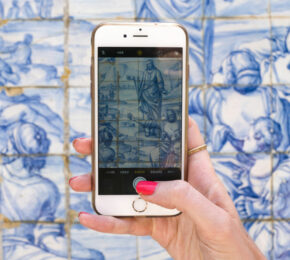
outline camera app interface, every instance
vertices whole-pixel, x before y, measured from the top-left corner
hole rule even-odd
[[[181,170],[182,110],[182,48],[149,48],[99,47],[98,52],[98,146],[99,195],[118,195],[136,194],[135,187],[137,182],[141,180],[149,180],[156,181],[181,179]]]

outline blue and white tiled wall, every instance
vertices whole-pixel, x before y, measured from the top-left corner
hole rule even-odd
[[[90,171],[90,158],[74,153],[70,142],[76,137],[90,136],[90,92],[89,88],[90,44],[90,33],[99,22],[115,20],[122,21],[175,21],[185,26],[189,33],[190,59],[189,113],[197,121],[206,140],[217,172],[229,191],[246,228],[268,259],[290,259],[290,151],[289,147],[290,131],[290,0],[134,0],[0,0],[0,140],[1,168],[0,179],[1,199],[0,259],[6,259],[151,259],[170,259],[167,253],[149,237],[120,236],[97,233],[82,227],[76,219],[77,211],[91,211],[89,193],[76,193],[70,190],[67,183],[69,177]]]

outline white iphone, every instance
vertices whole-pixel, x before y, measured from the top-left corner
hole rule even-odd
[[[184,28],[177,24],[171,23],[108,23],[97,26],[92,35],[92,65],[91,69],[92,123],[93,153],[92,157],[93,185],[93,207],[98,214],[114,216],[172,216],[180,213],[175,209],[168,209],[147,202],[140,198],[135,189],[137,184],[141,180],[156,181],[164,181],[180,179],[186,180],[187,101],[188,61],[188,37]]]

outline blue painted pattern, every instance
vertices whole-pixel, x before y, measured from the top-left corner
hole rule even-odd
[[[127,0],[123,1],[61,0],[0,0],[0,178],[0,209],[3,222],[1,226],[3,259],[67,259],[70,255],[72,260],[87,259],[171,259],[167,253],[149,237],[141,237],[106,235],[87,230],[77,223],[73,224],[79,211],[91,211],[91,193],[77,193],[69,190],[67,181],[70,176],[91,172],[91,158],[74,153],[71,143],[74,137],[91,137],[90,84],[90,37],[95,25],[112,19],[138,21],[177,22],[184,26],[189,34],[189,52],[190,74],[188,99],[189,113],[197,122],[206,140],[217,173],[225,185],[249,234],[268,259],[289,259],[290,177],[289,141],[290,137],[290,0],[245,1],[239,0]],[[140,70],[136,69],[136,61],[128,58],[120,64],[119,99],[124,100],[123,109],[118,109],[114,67],[110,66],[113,60],[103,60],[106,65],[99,75],[103,82],[99,97],[101,101],[99,137],[102,154],[102,167],[140,167],[158,166],[167,155],[166,151],[174,133],[166,131],[166,124],[174,124],[177,130],[180,126],[180,108],[173,102],[179,96],[175,91],[180,81],[179,77],[169,78],[173,71],[179,71],[176,61],[164,63],[154,60],[153,65],[160,71],[164,84],[160,86],[162,100],[149,103],[145,94],[139,93],[135,78],[146,72],[146,63],[140,63]],[[167,122],[153,125],[152,118],[167,118]],[[139,108],[134,101],[139,97],[143,101]],[[115,120],[117,114],[119,119],[119,125]]]

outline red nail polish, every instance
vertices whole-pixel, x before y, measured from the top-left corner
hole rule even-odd
[[[79,177],[77,176],[70,178],[69,181],[69,186],[71,183],[71,181]]]
[[[153,194],[158,183],[153,181],[140,181],[136,186],[136,191],[141,194],[144,195],[151,195]]]
[[[73,140],[72,144],[75,145],[75,143],[79,140],[88,139],[84,137],[79,137],[81,138],[77,138]]]
[[[78,217],[80,217],[82,215],[89,215],[89,213],[85,212],[79,212]]]

